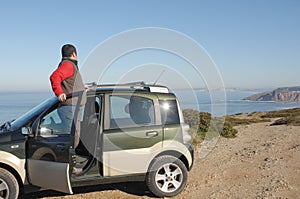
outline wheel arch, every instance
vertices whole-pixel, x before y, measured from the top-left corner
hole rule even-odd
[[[8,170],[14,174],[14,175],[19,177],[21,180],[20,179],[21,184],[24,184],[26,181],[26,171],[25,167],[26,161],[25,159],[21,159],[13,154],[4,151],[0,151],[0,167],[4,168]]]
[[[156,158],[162,156],[167,155],[172,156],[179,159],[180,160],[181,160],[189,172],[190,168],[189,170],[189,164],[188,160],[185,156],[185,155],[177,151],[173,150],[166,150],[168,151],[164,151],[155,156],[152,161],[151,161],[149,165],[148,170],[149,172],[149,169],[154,162]]]
[[[57,161],[57,158],[55,154],[52,149],[50,149],[46,147],[42,147],[35,151],[31,158],[36,160],[40,160],[44,158],[43,157],[53,158],[53,161]]]
[[[24,184],[20,174],[19,175],[18,171],[9,165],[4,163],[0,162],[0,168],[2,168],[10,172],[17,180],[20,188],[24,188]]]

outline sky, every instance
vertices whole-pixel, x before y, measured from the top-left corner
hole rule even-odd
[[[178,0],[138,0],[74,1],[64,0],[40,1],[36,0],[18,1],[11,1],[1,1],[0,12],[0,64],[1,70],[0,91],[31,90],[51,90],[49,77],[56,68],[61,58],[60,49],[63,44],[70,43],[76,46],[78,53],[80,69],[89,59],[90,55],[104,42],[122,33],[141,28],[154,27],[173,31],[185,36],[201,46],[214,65],[226,88],[274,88],[288,86],[300,86],[299,78],[300,68],[300,1],[296,0],[195,0],[182,1]],[[99,83],[113,83],[122,77],[128,81],[145,80],[154,82],[164,70],[162,77],[180,88],[180,82],[174,72],[184,80],[202,88],[206,81],[204,76],[198,75],[205,80],[199,80],[192,72],[190,64],[175,56],[170,56],[170,52],[162,52],[154,49],[141,52],[133,52],[126,56],[121,56],[105,74]],[[124,64],[131,65],[123,68],[123,72],[120,77],[113,78]],[[153,70],[147,71],[147,67],[153,66]],[[157,66],[161,67],[151,74]],[[131,76],[125,72],[133,71]],[[87,81],[91,81],[87,77],[83,77]],[[98,60],[100,65],[102,60]]]

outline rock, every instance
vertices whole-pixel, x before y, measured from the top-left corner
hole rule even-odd
[[[265,158],[264,161],[269,162],[271,160],[269,158]]]
[[[300,86],[298,87],[289,87],[279,88],[272,91],[264,92],[252,95],[245,98],[244,99],[244,100],[257,101],[278,101],[295,102],[299,102],[300,100]]]

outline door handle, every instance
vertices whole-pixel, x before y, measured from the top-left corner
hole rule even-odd
[[[149,131],[151,132],[146,132],[146,136],[149,137],[153,137],[158,136],[158,132],[156,131]]]

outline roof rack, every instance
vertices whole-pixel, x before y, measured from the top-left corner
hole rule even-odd
[[[97,85],[95,82],[87,84],[89,86],[93,88],[103,88],[120,89],[136,89],[145,90],[150,92],[163,93],[169,93],[169,89],[165,86],[159,85],[154,85],[146,84],[145,82],[141,81],[137,82],[133,82],[120,84],[107,84]]]

